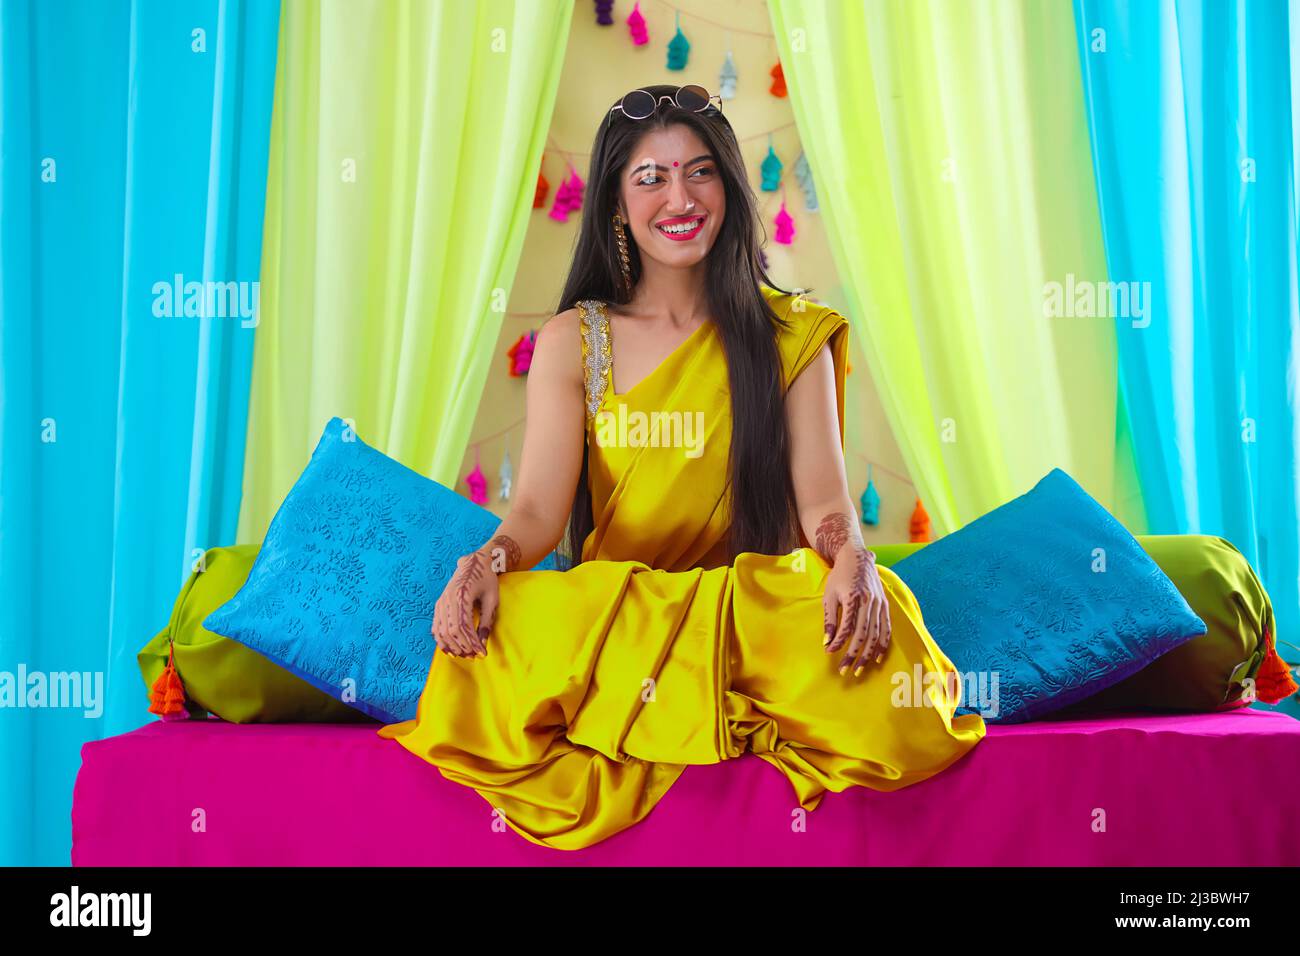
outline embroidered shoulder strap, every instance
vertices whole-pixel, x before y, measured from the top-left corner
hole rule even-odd
[[[612,355],[610,343],[610,325],[604,302],[589,299],[578,302],[586,400],[586,421],[589,427],[603,401],[607,387],[612,388]]]

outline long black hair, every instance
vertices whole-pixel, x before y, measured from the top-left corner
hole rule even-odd
[[[651,130],[681,123],[697,134],[710,150],[725,188],[726,214],[707,258],[705,293],[727,359],[733,424],[728,463],[731,513],[726,545],[732,558],[743,552],[782,554],[796,547],[797,514],[789,462],[789,436],[785,418],[777,333],[786,322],[771,309],[760,285],[791,295],[770,280],[759,256],[765,232],[734,131],[719,109],[711,104],[705,111],[691,113],[664,101],[648,119],[632,120],[615,111],[610,122],[603,114],[593,145],[580,231],[571,268],[556,310],[558,314],[589,298],[624,306],[631,298],[622,283],[621,263],[611,217],[619,208],[619,179],[641,137]],[[586,444],[563,549],[572,565],[580,563],[583,543],[594,527],[588,476],[588,449]],[[641,277],[640,255],[630,231],[625,229],[633,287]],[[674,85],[645,86],[658,102],[678,90]]]

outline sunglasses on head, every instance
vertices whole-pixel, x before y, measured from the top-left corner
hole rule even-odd
[[[702,112],[710,106],[713,99],[718,99],[720,108],[721,97],[709,94],[705,88],[696,84],[679,87],[674,94],[657,97],[645,89],[634,90],[624,95],[618,104],[611,108],[607,121],[607,127],[612,120],[613,111],[621,111],[628,119],[639,120],[646,119],[657,110],[661,102],[666,100],[679,109],[690,112]]]

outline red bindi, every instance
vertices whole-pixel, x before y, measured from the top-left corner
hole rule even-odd
[[[673,161],[673,166],[676,167],[679,165],[678,161]]]

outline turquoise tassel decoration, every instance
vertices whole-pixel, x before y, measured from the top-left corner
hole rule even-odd
[[[761,165],[761,191],[772,192],[778,189],[783,169],[783,165],[777,156],[771,143],[771,138],[769,134],[769,152]]]
[[[871,478],[872,467],[869,463],[869,477],[868,484],[860,499],[862,511],[862,520],[864,524],[879,525],[879,515],[880,497]]]
[[[668,45],[668,52],[666,66],[668,70],[679,71],[685,69],[689,57],[690,43],[682,32],[680,26],[680,12],[676,16],[677,28],[676,33]]]

